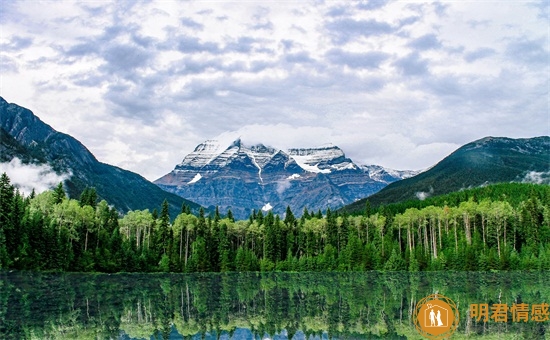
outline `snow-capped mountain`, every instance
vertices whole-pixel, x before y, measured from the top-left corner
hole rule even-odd
[[[375,193],[391,182],[414,175],[416,172],[391,170],[378,166],[358,165],[348,158],[340,148],[334,145],[325,145],[314,148],[297,148],[282,150],[260,144],[248,146],[238,139],[227,145],[215,140],[208,140],[200,144],[177,165],[174,170],[154,182],[163,189],[194,201],[205,206],[219,206],[222,212],[230,208],[236,217],[246,218],[253,209],[266,211],[272,209],[277,213],[283,213],[288,205],[298,215],[306,208],[314,210],[339,207]]]

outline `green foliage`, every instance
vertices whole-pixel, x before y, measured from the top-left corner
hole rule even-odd
[[[272,213],[253,212],[248,220],[235,221],[229,216],[223,219],[219,212],[207,217],[201,208],[197,217],[185,206],[171,224],[168,201],[163,201],[160,211],[137,210],[121,215],[104,201],[98,203],[93,188],[86,190],[78,201],[66,197],[61,184],[54,190],[24,198],[11,184],[6,174],[0,176],[0,266],[4,269],[18,269],[115,272],[122,271],[202,272],[215,271],[324,271],[407,270],[412,272],[449,270],[464,271],[519,270],[550,270],[550,187],[546,185],[498,185],[449,195],[430,202],[440,204],[412,207],[393,205],[371,210],[360,216],[341,215],[328,209],[325,215],[307,212],[298,220],[288,207],[283,221]]]

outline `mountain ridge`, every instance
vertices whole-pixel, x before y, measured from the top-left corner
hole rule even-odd
[[[197,204],[172,194],[163,191],[140,175],[121,168],[100,162],[96,158],[82,143],[70,135],[59,132],[43,121],[29,110],[16,104],[8,103],[4,98],[0,97],[0,127],[2,131],[2,149],[11,151],[11,156],[3,157],[1,161],[8,161],[16,156],[29,163],[50,165],[56,173],[70,173],[71,177],[65,182],[65,188],[70,197],[77,198],[86,187],[95,187],[99,197],[123,212],[140,209],[153,209],[161,206],[164,199],[168,200],[171,215],[176,216],[184,202],[196,211],[200,207]]]
[[[342,210],[348,212],[356,212],[364,209],[367,199],[372,206],[401,202],[413,199],[422,199],[429,196],[434,196],[493,183],[530,181],[528,177],[531,173],[540,174],[541,181],[550,184],[550,136],[542,136],[527,138],[515,138],[489,136],[471,142],[462,146],[430,168],[414,176],[389,185],[375,194],[346,206]]]
[[[286,150],[260,144],[248,145],[238,138],[226,143],[211,139],[199,144],[169,173],[154,181],[159,187],[184,197],[193,197],[195,201],[206,206],[219,206],[222,210],[231,209],[236,217],[246,218],[253,210],[272,208],[275,213],[283,213],[287,206],[299,214],[306,208],[316,210],[337,207],[378,191],[388,183],[415,174],[415,171],[388,171],[381,166],[358,165],[344,155],[343,150],[333,144],[310,148],[293,148]],[[378,175],[371,179],[370,173]]]

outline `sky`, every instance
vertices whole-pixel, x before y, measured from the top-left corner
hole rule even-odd
[[[550,134],[549,85],[550,76],[549,45],[549,5],[547,1],[343,1],[39,1],[0,1],[0,95],[9,102],[24,106],[57,130],[69,134],[81,141],[100,161],[134,171],[152,181],[171,171],[196,145],[208,139],[241,137],[245,144],[262,143],[279,148],[312,147],[328,143],[336,144],[357,164],[379,164],[388,168],[418,170],[430,167],[462,145],[485,136],[524,138]]]

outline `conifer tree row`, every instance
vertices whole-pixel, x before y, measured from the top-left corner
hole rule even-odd
[[[61,183],[53,190],[25,197],[11,183],[5,172],[0,178],[0,268],[43,270],[112,272],[126,271],[205,272],[254,271],[275,271],[456,270],[550,270],[550,187],[546,185],[520,184],[502,184],[461,193],[462,199],[455,200],[456,194],[438,198],[438,204],[412,206],[405,204],[374,209],[367,205],[362,215],[350,216],[327,209],[325,213],[311,213],[306,208],[298,219],[288,206],[283,217],[267,212],[253,211],[247,220],[235,221],[230,210],[223,216],[218,209],[209,215],[202,208],[196,216],[185,205],[178,216],[170,217],[166,200],[160,206],[160,211],[138,210],[121,215],[105,201],[99,202],[94,188],[86,188],[78,200],[67,198]]]

